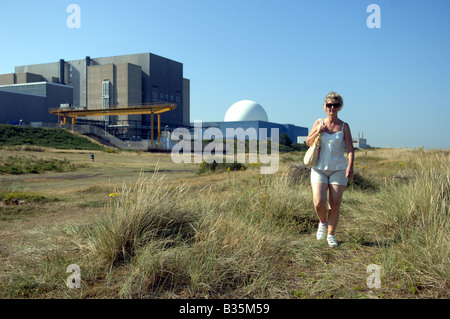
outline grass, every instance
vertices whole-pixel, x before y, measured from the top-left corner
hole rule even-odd
[[[69,171],[73,171],[77,169],[77,165],[71,164],[65,157],[64,160],[52,159],[48,159],[38,158],[34,156],[21,157],[15,156],[0,156],[0,173],[5,174],[40,174],[48,171],[65,172]]]
[[[258,165],[245,164],[246,170],[212,169],[205,165],[205,174],[199,174],[199,164],[174,164],[167,154],[123,153],[96,153],[96,162],[90,162],[87,154],[74,151],[41,153],[46,158],[62,159],[66,155],[74,164],[85,163],[76,171],[82,175],[95,177],[71,179],[67,172],[49,172],[39,181],[32,179],[32,174],[0,176],[1,200],[0,213],[10,212],[14,217],[0,219],[0,236],[4,238],[0,253],[5,262],[0,265],[0,297],[7,298],[279,298],[287,299],[308,298],[449,298],[449,246],[450,152],[398,149],[361,151],[356,154],[355,176],[345,193],[336,235],[341,245],[334,250],[314,238],[318,221],[313,209],[309,173],[301,164],[303,152],[294,152],[281,155],[279,172],[274,175],[261,175]],[[69,264],[81,265],[82,284],[80,289],[68,289],[65,283],[69,274],[65,272]],[[373,263],[381,268],[381,286],[378,290],[367,286],[367,267]],[[4,156],[20,156],[39,151],[2,150]],[[13,204],[20,195],[27,200],[25,205]]]
[[[174,241],[173,237],[188,237],[193,230],[191,223],[194,219],[191,213],[180,205],[186,189],[180,185],[172,189],[164,183],[164,178],[155,173],[148,182],[145,177],[141,177],[134,186],[124,185],[119,189],[109,195],[111,199],[106,209],[106,214],[101,216],[99,220],[92,228],[89,237],[97,254],[109,265],[116,265],[126,261],[135,256],[136,250],[152,241],[161,239],[170,242]]]
[[[388,249],[383,257],[383,264],[388,265],[387,270],[389,279],[401,277],[406,279],[402,284],[402,289],[407,289],[416,294],[420,292],[433,296],[444,296],[443,291],[448,290],[450,274],[449,267],[449,256],[450,238],[448,232],[450,224],[449,214],[450,190],[450,163],[447,156],[439,156],[436,158],[422,159],[415,163],[419,169],[411,182],[399,185],[390,185],[381,191],[378,195],[383,203],[382,209],[378,210],[375,215],[381,231],[398,243],[394,249]]]
[[[0,200],[2,200],[7,205],[15,203],[18,201],[30,202],[41,203],[46,202],[51,200],[40,194],[35,193],[15,192],[3,192],[1,193],[0,194]]]
[[[0,220],[5,221],[12,221],[23,218],[27,216],[33,216],[36,212],[36,207],[42,206],[46,203],[57,202],[59,199],[53,196],[45,196],[39,193],[35,193],[16,191],[9,192],[9,191],[4,190],[0,192]]]
[[[103,150],[103,147],[90,141],[82,136],[75,135],[64,129],[48,129],[28,127],[9,125],[0,125],[0,145],[4,146],[16,146],[18,145],[28,147],[42,147],[60,149],[92,150]]]
[[[208,163],[205,161],[201,162],[203,163],[198,164],[198,174],[215,173],[220,172],[245,170],[246,168],[245,164],[239,163],[240,162],[226,163],[216,163],[216,161],[211,162],[213,163]]]

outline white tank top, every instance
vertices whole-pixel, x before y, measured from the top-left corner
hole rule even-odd
[[[323,170],[345,170],[348,165],[347,161],[344,155],[345,149],[344,132],[344,128],[345,122],[343,122],[341,131],[331,134],[323,132],[321,140],[321,145],[320,152],[315,168]]]

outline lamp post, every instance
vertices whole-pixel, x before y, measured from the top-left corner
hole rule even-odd
[[[166,148],[168,151],[169,147],[169,137],[167,133],[168,125],[165,125],[165,137],[167,141],[166,144]]]

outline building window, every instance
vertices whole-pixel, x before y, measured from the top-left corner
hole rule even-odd
[[[105,110],[105,108],[109,108],[110,104],[110,81],[108,80],[104,80],[102,83],[102,106]]]
[[[102,108],[105,109],[109,108],[110,106],[110,81],[108,80],[103,80],[102,85]],[[105,122],[109,122],[109,116],[103,116],[103,119]]]

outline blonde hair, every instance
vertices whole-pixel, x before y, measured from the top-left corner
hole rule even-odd
[[[325,98],[324,101],[323,108],[326,113],[326,107],[327,101],[332,100],[337,100],[340,105],[338,111],[342,110],[344,104],[343,99],[338,93],[331,91],[333,92],[328,93]]]

